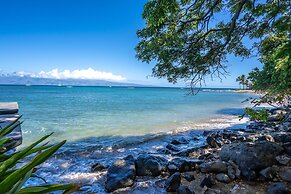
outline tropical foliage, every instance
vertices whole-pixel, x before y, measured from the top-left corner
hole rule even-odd
[[[65,193],[70,193],[79,189],[79,186],[74,184],[69,184],[65,185],[59,184],[46,184],[39,186],[23,187],[26,182],[29,178],[40,178],[34,173],[38,170],[38,166],[46,160],[60,148],[65,142],[65,140],[55,145],[47,145],[47,143],[43,143],[51,134],[43,137],[39,140],[24,149],[17,151],[12,154],[5,154],[12,148],[10,148],[13,143],[7,135],[11,133],[14,129],[18,127],[21,123],[18,118],[16,120],[0,130],[0,193],[6,194],[37,194],[48,193],[56,191],[62,191]],[[29,157],[24,164],[20,166],[19,163],[24,162],[23,159]],[[38,145],[42,143],[42,145]]]
[[[201,85],[207,76],[215,76],[219,77],[225,74],[227,63],[227,56],[232,55],[243,57],[258,55],[266,66],[259,76],[267,76],[266,82],[281,82],[276,87],[276,91],[280,91],[290,84],[290,77],[286,70],[290,72],[290,14],[291,6],[289,0],[264,0],[260,1],[256,0],[150,0],[144,7],[143,17],[146,23],[146,27],[136,32],[140,40],[136,48],[137,54],[137,58],[144,62],[153,62],[155,65],[153,69],[153,75],[160,78],[167,78],[169,82],[176,82],[181,79],[189,82],[191,86]],[[252,80],[257,86],[262,84]],[[269,64],[272,61],[278,65]],[[253,79],[259,78],[252,76]],[[271,46],[275,46],[269,50]]]
[[[260,48],[262,54],[260,59],[264,66],[262,70],[260,70],[257,68],[250,72],[249,78],[253,84],[253,88],[258,91],[265,92],[270,96],[276,97],[276,102],[287,103],[290,101],[291,91],[291,61],[290,57],[291,53],[291,44],[289,35],[282,32],[276,35],[272,34],[265,38]]]

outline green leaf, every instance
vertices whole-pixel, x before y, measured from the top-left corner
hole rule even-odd
[[[22,187],[25,183],[30,177],[33,171],[33,169],[32,169],[28,172],[27,172],[23,179],[22,179],[16,184],[14,186],[7,194],[14,194],[21,190]]]
[[[79,190],[79,186],[75,184],[70,184],[64,185],[58,184],[54,184],[52,185],[48,185],[33,187],[28,187],[21,190],[16,194],[42,194],[51,192],[58,191],[62,190],[66,192],[63,193],[71,193]]]
[[[48,137],[52,135],[52,133],[49,135],[47,135],[43,137],[39,140],[34,143],[23,150],[15,154],[8,159],[2,163],[1,162],[0,171],[0,176],[8,169],[14,166],[20,159],[24,158],[29,151],[41,142],[48,138]]]
[[[8,126],[3,127],[0,131],[0,138],[1,138],[10,133],[18,126],[21,126],[19,125],[23,123],[21,122],[17,124],[16,123],[20,120],[22,116],[19,117],[12,122],[7,125]]]
[[[0,141],[0,146],[3,146],[6,142],[10,140],[10,138],[6,138],[1,140]]]
[[[5,192],[9,191],[13,185],[17,183],[24,175],[36,166],[40,164],[46,160],[47,159],[61,147],[66,141],[62,141],[62,142],[46,150],[39,154],[30,162],[21,168],[17,170],[10,175],[4,180],[0,183],[0,188]]]

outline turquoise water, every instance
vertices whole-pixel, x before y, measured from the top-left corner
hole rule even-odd
[[[253,94],[239,93],[229,90],[210,89],[201,91],[198,95],[194,96],[187,95],[187,89],[171,88],[105,87],[64,87],[42,86],[0,86],[0,101],[17,101],[24,120],[22,127],[24,142],[21,146],[25,146],[40,137],[51,132],[56,132],[50,140],[55,141],[66,139],[69,141],[56,154],[45,162],[37,173],[40,177],[44,177],[48,183],[75,183],[80,184],[84,192],[105,193],[104,183],[106,179],[106,171],[91,172],[91,165],[98,163],[109,165],[116,160],[130,154],[136,156],[141,153],[161,153],[157,150],[164,147],[175,138],[183,137],[192,140],[194,135],[198,140],[192,141],[184,147],[179,147],[183,149],[189,147],[198,147],[204,144],[206,138],[201,134],[201,130],[222,128],[238,126],[245,121],[239,121],[238,116],[246,104],[240,103]],[[154,181],[140,180],[139,185],[145,185],[149,189],[147,193],[161,193]],[[26,186],[38,185],[44,183],[39,179],[28,179]],[[184,131],[183,133],[175,133]]]
[[[89,137],[123,136],[137,136],[152,133],[178,131],[183,130],[207,127],[216,127],[219,123],[221,118],[226,118],[237,111],[244,106],[241,102],[251,95],[244,93],[239,93],[229,90],[205,90],[194,96],[187,95],[187,90],[178,88],[161,88],[117,87],[68,87],[46,86],[0,86],[0,101],[18,101],[20,109],[20,114],[23,114],[24,123],[22,126],[25,146],[43,135],[54,131],[54,140],[66,139],[69,141],[74,141]]]

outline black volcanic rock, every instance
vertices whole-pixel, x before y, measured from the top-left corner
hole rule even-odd
[[[229,144],[230,145],[224,145],[220,153],[220,157],[223,161],[227,161],[231,160],[235,162],[238,166],[241,171],[242,175],[250,180],[255,179],[256,177],[256,173],[265,168],[273,165],[277,163],[275,158],[282,153],[284,149],[278,144],[273,142],[267,141],[260,141],[262,142],[249,143],[245,142]]]
[[[171,192],[175,192],[179,187],[181,183],[181,174],[178,172],[177,172],[172,175],[166,180],[165,185],[166,191]]]
[[[143,155],[139,155],[135,163],[137,171],[137,175],[140,176],[152,175],[153,176],[159,176],[161,173],[162,172],[166,171],[166,169],[168,162],[166,159],[159,156],[152,155],[148,154],[141,154]]]
[[[108,192],[111,192],[117,189],[126,187],[131,186],[134,184],[134,180],[136,175],[135,162],[134,157],[131,155],[128,156],[122,159],[118,160],[114,163],[108,168],[107,177],[105,187]]]

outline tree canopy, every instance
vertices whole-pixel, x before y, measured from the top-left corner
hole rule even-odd
[[[169,82],[175,83],[179,80],[183,80],[189,82],[191,86],[197,86],[202,84],[206,76],[219,77],[223,76],[226,72],[227,60],[227,56],[231,54],[241,57],[247,57],[256,54],[265,65],[263,71],[255,70],[250,76],[253,81],[259,77],[271,76],[272,83],[280,81],[279,85],[273,86],[280,90],[290,85],[290,32],[291,24],[290,19],[291,9],[290,0],[151,0],[146,4],[142,15],[146,23],[145,27],[137,32],[140,41],[136,47],[137,54],[137,58],[142,61],[147,63],[151,62],[155,63],[153,70],[153,75],[160,78],[167,78]],[[262,88],[262,86],[269,83],[254,82],[255,87]],[[270,71],[276,71],[277,75],[270,75]]]
[[[249,74],[249,78],[252,83],[252,86],[255,90],[267,92],[268,94],[273,96],[277,96],[281,98],[285,96],[291,96],[291,61],[290,57],[291,51],[291,43],[289,39],[286,34],[271,34],[264,39],[260,48],[262,55],[260,59],[264,66],[262,70],[256,68],[251,72]]]

